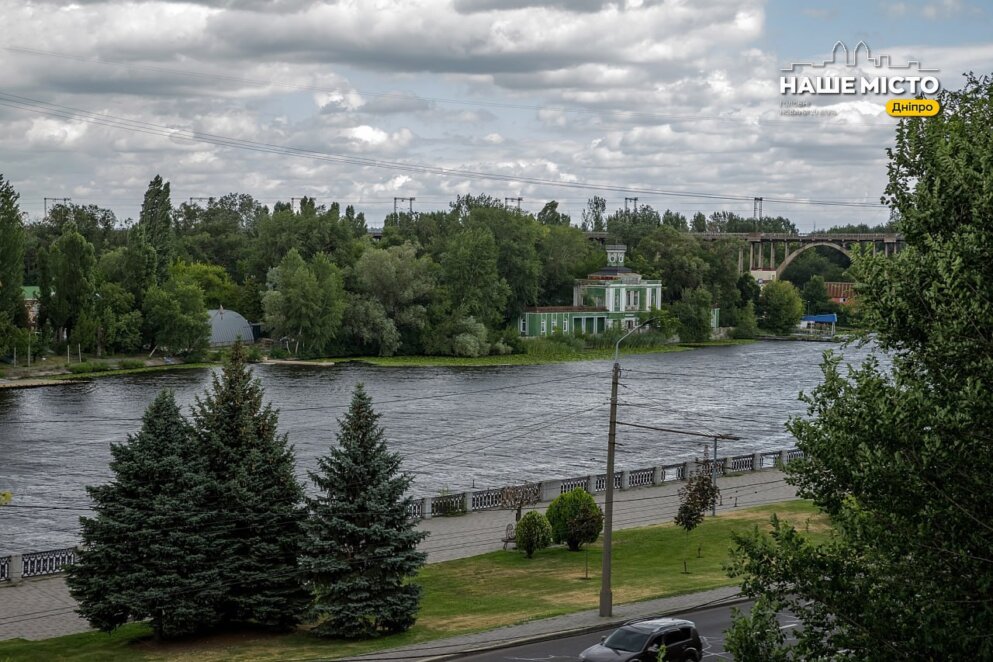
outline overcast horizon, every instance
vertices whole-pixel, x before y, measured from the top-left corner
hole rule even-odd
[[[0,76],[0,171],[21,194],[21,207],[33,220],[42,217],[44,196],[111,208],[121,220],[136,218],[147,183],[158,173],[172,184],[172,202],[246,192],[267,205],[303,196],[354,205],[376,227],[392,209],[394,196],[415,197],[414,210],[434,211],[463,193],[522,198],[522,208],[535,213],[551,198],[577,223],[588,196],[602,195],[612,211],[631,195],[659,210],[752,213],[752,196],[764,197],[764,215],[790,217],[802,231],[840,224],[885,222],[889,211],[878,203],[886,181],[886,154],[897,121],[885,114],[885,97],[818,97],[811,101],[826,117],[781,116],[779,76],[791,63],[826,61],[838,39],[852,47],[861,40],[896,64],[913,60],[937,70],[944,88],[958,89],[965,71],[993,72],[991,9],[959,0],[829,3],[744,0],[714,2],[471,0],[347,2],[276,1],[26,2],[0,0],[6,31],[0,45],[7,65]],[[850,203],[854,206],[788,203],[792,199]],[[667,195],[662,192],[727,196],[732,199]]]

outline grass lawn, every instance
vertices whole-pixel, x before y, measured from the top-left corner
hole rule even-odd
[[[150,640],[148,627],[137,623],[120,628],[114,634],[88,633],[34,642],[18,640],[0,642],[0,662],[64,660],[108,661],[141,660],[300,660],[341,657],[457,635],[594,608],[598,605],[601,555],[598,543],[588,553],[589,579],[585,579],[586,552],[572,553],[561,547],[540,551],[530,561],[518,552],[502,551],[424,567],[418,579],[425,589],[417,624],[406,634],[363,642],[320,641],[302,632],[286,635],[261,635],[254,633],[227,633],[158,645]],[[688,534],[670,524],[619,531],[614,534],[613,587],[615,603],[619,604],[687,593],[734,584],[723,572],[732,532],[767,526],[770,514],[777,513],[814,537],[828,536],[829,520],[806,501],[792,501],[735,511],[706,521],[696,530]]]

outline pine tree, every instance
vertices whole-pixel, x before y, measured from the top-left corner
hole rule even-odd
[[[209,496],[208,479],[193,440],[189,423],[182,417],[171,392],[163,391],[146,410],[141,430],[124,444],[111,445],[113,482],[86,489],[94,503],[95,516],[81,518],[82,542],[77,563],[69,567],[68,585],[82,615],[97,629],[110,631],[130,620],[149,619],[156,636],[173,637],[208,629],[218,621],[212,606],[225,592],[213,564],[224,552],[217,549],[211,533],[217,524],[205,506]]]
[[[318,621],[313,631],[317,636],[355,638],[404,631],[414,624],[420,599],[420,586],[408,581],[424,563],[426,555],[415,548],[426,534],[417,530],[407,513],[411,498],[405,495],[412,478],[400,471],[402,456],[388,450],[370,399],[361,384],[356,387],[349,413],[339,422],[338,447],[332,447],[328,455],[319,459],[319,473],[310,472],[310,477],[319,490],[319,497],[308,499],[309,511],[301,566],[313,591],[312,614]]]
[[[274,629],[287,629],[297,624],[307,601],[307,594],[300,584],[297,561],[304,517],[303,491],[294,474],[294,455],[285,435],[277,435],[278,414],[270,405],[263,405],[263,390],[259,381],[251,378],[243,345],[236,343],[220,377],[214,376],[211,390],[202,398],[198,398],[193,413],[195,433],[209,472],[215,484],[214,508],[222,514],[228,526],[217,534],[224,554],[214,561],[228,590],[220,606],[222,619],[229,622],[251,623]]]

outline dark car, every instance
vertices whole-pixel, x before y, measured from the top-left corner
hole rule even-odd
[[[702,654],[702,643],[694,623],[683,619],[659,618],[627,622],[598,644],[583,651],[579,657],[584,662],[657,662],[659,649],[664,645],[667,653],[665,660],[672,662],[700,662]]]

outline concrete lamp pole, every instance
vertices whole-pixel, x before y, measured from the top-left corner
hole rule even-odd
[[[620,373],[619,356],[619,349],[621,342],[636,331],[647,325],[651,324],[654,320],[648,320],[631,329],[616,342],[611,386],[610,415],[608,435],[608,447],[606,477],[606,491],[604,509],[604,535],[603,542],[601,588],[599,606],[599,616],[608,617],[612,615],[611,567],[612,555],[612,520],[614,485],[614,469],[617,416],[617,392]]]

